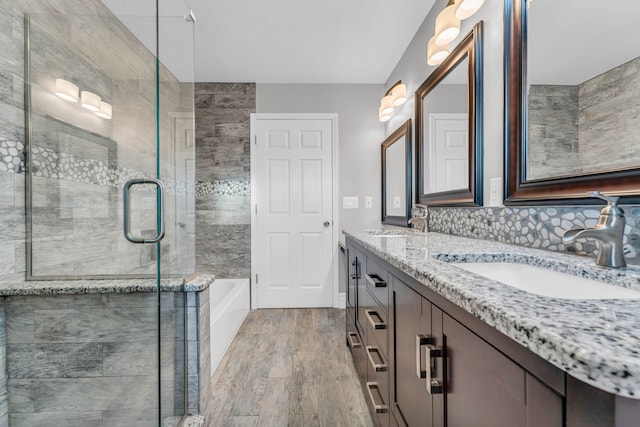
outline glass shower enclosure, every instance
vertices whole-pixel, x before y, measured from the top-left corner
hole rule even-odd
[[[181,279],[195,272],[194,139],[194,15],[183,0],[136,1],[106,0],[11,0],[0,5],[0,18],[11,24],[0,31],[3,42],[9,40],[23,49],[23,57],[0,59],[0,77],[8,76],[21,60],[24,80],[24,150],[17,140],[17,161],[9,164],[14,169],[0,172],[24,176],[24,286],[39,290],[5,298],[6,327],[8,415],[0,421],[11,426],[65,425],[98,426],[177,426],[190,407],[186,399],[185,299]],[[21,81],[12,74],[14,87]]]

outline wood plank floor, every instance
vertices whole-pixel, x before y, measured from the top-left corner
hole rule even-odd
[[[344,328],[345,322],[345,310],[333,309],[271,309],[251,311],[215,374],[212,396],[214,409],[210,426],[243,426],[368,427],[373,426],[351,357],[345,342]]]

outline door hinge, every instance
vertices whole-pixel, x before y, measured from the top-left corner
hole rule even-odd
[[[257,145],[257,135],[254,135],[254,145]]]
[[[256,284],[258,284],[258,276],[256,273]]]
[[[255,208],[255,213],[257,216],[258,212],[258,208],[256,203]]]

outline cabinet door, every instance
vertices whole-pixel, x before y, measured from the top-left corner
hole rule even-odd
[[[403,421],[410,427],[424,426],[433,427],[432,397],[426,390],[424,352],[421,356],[420,336],[432,336],[431,309],[431,304],[424,304],[421,296],[395,277],[391,276],[393,295],[393,307],[394,319],[393,324],[395,341],[393,370],[395,381],[395,390],[393,398],[395,416],[399,423]]]
[[[515,426],[532,427],[549,427],[562,426],[563,421],[562,406],[562,399],[530,375],[525,370],[449,316],[445,314],[443,318],[443,332],[446,345],[446,361],[448,365],[446,417],[448,427],[511,427]]]
[[[346,292],[346,303],[347,307],[356,307],[356,294],[357,261],[356,252],[352,249],[347,249],[348,264],[347,265],[348,272],[346,277],[347,281]],[[355,317],[351,320],[355,322]]]

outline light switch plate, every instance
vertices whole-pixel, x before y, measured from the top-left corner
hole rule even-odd
[[[394,209],[397,209],[401,208],[401,197],[399,196],[394,196],[393,199],[393,205]]]
[[[346,209],[357,209],[358,207],[358,197],[356,196],[345,196],[347,197],[343,197],[343,208]]]
[[[503,178],[492,178],[490,181],[490,196],[489,205],[493,207],[501,206],[503,203]]]
[[[373,207],[373,200],[371,196],[366,196],[365,199],[365,208],[369,208],[368,209]]]

